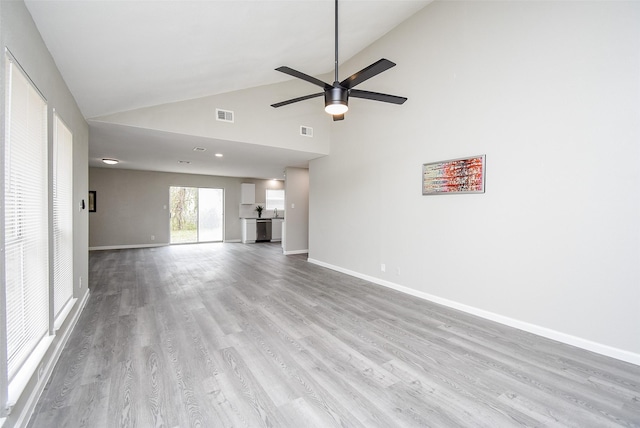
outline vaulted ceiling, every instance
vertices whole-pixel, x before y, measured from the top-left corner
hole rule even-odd
[[[110,147],[109,156],[125,159],[152,146],[158,148],[147,153],[148,160],[129,164],[130,168],[240,176],[270,178],[287,166],[303,166],[315,155],[308,153],[256,147],[238,142],[200,140],[192,143],[227,150],[224,169],[209,168],[194,170],[177,162],[175,151],[184,146],[184,139],[193,137],[107,124],[92,119],[115,113],[237,91],[291,80],[289,76],[273,71],[277,66],[286,65],[314,76],[330,73],[333,69],[334,41],[334,2],[329,0],[268,0],[256,1],[234,0],[104,1],[24,0],[62,75],[90,126],[90,165],[99,166],[99,159],[106,154],[105,147]],[[430,0],[402,1],[342,0],[340,4],[340,62],[343,63],[425,6]]]

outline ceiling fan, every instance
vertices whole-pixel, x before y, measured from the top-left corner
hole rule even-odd
[[[282,66],[275,69],[281,72],[306,81],[323,88],[323,92],[315,93],[270,105],[275,108],[324,95],[325,101],[325,111],[333,116],[334,121],[343,120],[348,107],[349,97],[373,100],[396,104],[403,104],[408,98],[392,95],[355,89],[355,86],[395,66],[396,64],[384,58],[355,73],[342,81],[338,81],[338,0],[335,0],[335,79],[332,85],[301,72],[286,66]]]

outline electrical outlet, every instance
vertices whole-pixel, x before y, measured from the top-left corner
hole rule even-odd
[[[398,267],[396,267],[395,270],[396,275],[399,276],[400,276],[400,268]]]
[[[80,275],[79,279],[78,288],[81,289],[82,287],[82,278]]]
[[[154,241],[155,239],[155,235],[151,235],[151,240]]]
[[[380,266],[380,270],[383,272],[386,272],[386,266],[385,264],[381,264]]]

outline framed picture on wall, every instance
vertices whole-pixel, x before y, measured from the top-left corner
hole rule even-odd
[[[485,154],[471,157],[455,159],[423,164],[422,171],[422,195],[451,194],[478,193],[485,193]]]
[[[89,191],[88,204],[89,212],[96,212],[96,191]]]

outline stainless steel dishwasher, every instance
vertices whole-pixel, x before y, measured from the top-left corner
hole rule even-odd
[[[271,241],[272,231],[272,223],[271,219],[262,219],[258,218],[260,219],[256,219],[256,242],[260,242]]]

